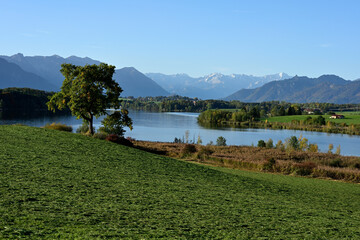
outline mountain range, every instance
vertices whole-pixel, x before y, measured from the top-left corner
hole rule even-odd
[[[360,103],[360,80],[350,81],[334,75],[323,75],[317,78],[302,77],[296,76],[287,80],[277,81],[273,81],[255,89],[242,89],[227,97],[223,100],[237,100],[245,102],[281,101],[297,103],[314,102],[325,102],[342,104],[343,103]]]
[[[59,91],[64,78],[60,72],[61,64],[66,63],[83,66],[87,64],[100,64],[101,62],[87,57],[83,58],[72,56],[64,58],[57,55],[49,56],[25,56],[20,53],[10,56],[0,56],[0,88],[13,87],[26,87],[49,91]],[[114,78],[120,85],[124,91],[121,96],[166,96],[170,94],[152,80],[132,67],[128,68],[124,68],[115,70]]]
[[[241,74],[224,75],[219,73],[210,74],[202,77],[194,78],[186,74],[181,74],[167,75],[159,73],[148,73],[144,74],[156,82],[166,90],[172,94],[191,97],[197,97],[201,99],[215,99],[224,98],[237,91],[235,90],[259,87],[268,82],[276,80],[281,80],[291,78],[290,76],[284,73],[262,76],[261,77],[257,76]]]
[[[150,73],[144,74],[132,67],[124,67],[115,71],[114,78],[124,90],[121,96],[145,97],[150,96],[166,96],[173,94],[204,99],[213,99],[236,100],[247,102],[279,101],[300,102],[360,103],[360,80],[350,81],[334,75],[324,75],[317,78],[301,77],[297,76],[291,77],[284,73],[262,76],[262,77],[240,74],[225,75],[218,73],[209,74],[203,77],[193,78],[186,74],[167,75],[159,73]],[[87,57],[83,58],[73,56],[64,58],[57,55],[49,56],[38,56],[28,57],[20,53],[12,56],[0,56],[0,88],[15,87],[25,87],[49,91],[59,91],[64,78],[60,72],[61,63],[69,63],[76,65],[97,64],[101,62]]]

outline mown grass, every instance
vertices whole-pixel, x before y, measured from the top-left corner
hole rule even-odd
[[[340,113],[340,112],[336,114],[341,114],[345,116],[345,118],[343,119],[329,119],[330,115],[321,115],[327,120],[325,121],[330,121],[336,123],[345,123],[349,125],[352,124],[360,124],[360,114],[354,114],[350,112]],[[269,122],[280,122],[289,123],[293,120],[304,120],[309,116],[313,118],[317,117],[319,115],[291,115],[289,116],[277,116],[273,117],[265,118],[262,120],[266,120]]]
[[[360,238],[360,185],[328,181],[206,167],[167,158],[97,139],[65,132],[21,126],[0,126],[0,238],[7,239],[31,238],[35,239],[74,238],[88,239],[99,238],[132,238],[137,239],[160,238],[205,239],[210,238],[227,239],[291,239],[353,239]]]

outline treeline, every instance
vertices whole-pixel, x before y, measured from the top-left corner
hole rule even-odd
[[[258,108],[259,107],[252,107],[249,111],[242,109],[238,111],[218,110],[208,110],[201,113],[198,118],[198,123],[205,127],[213,127],[226,126],[250,128],[259,128],[282,129],[287,129],[322,132],[335,133],[340,133],[352,135],[360,135],[360,124],[355,124],[337,123],[327,120],[321,115],[309,116],[303,120],[293,120],[290,122],[269,122],[266,120],[261,120],[262,115]]]
[[[43,116],[66,115],[71,114],[69,110],[59,111],[55,113],[49,111],[46,104],[49,100],[49,96],[53,95],[53,92],[48,92],[27,88],[7,88],[5,89],[0,89],[0,119],[28,118],[35,117]]]
[[[211,109],[230,109],[241,110],[241,109],[249,111],[256,106],[259,111],[260,115],[268,114],[272,116],[297,115],[307,113],[308,110],[315,114],[319,114],[334,111],[349,111],[360,110],[360,104],[344,104],[322,103],[303,103],[295,104],[284,102],[274,101],[258,103],[248,103],[236,101],[210,100],[200,100],[196,98],[183,97],[175,95],[176,96],[164,97],[143,97],[135,98],[131,97],[127,98],[122,101],[122,107],[128,109],[149,111],[158,112],[202,112]]]

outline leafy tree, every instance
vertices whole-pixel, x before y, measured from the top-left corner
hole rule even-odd
[[[130,117],[128,115],[128,111],[125,109],[121,109],[121,111],[116,111],[109,115],[101,122],[103,126],[99,130],[109,134],[116,134],[123,137],[124,131],[125,133],[124,126],[129,126],[131,131],[132,129],[132,121]]]
[[[226,139],[224,137],[220,136],[219,136],[216,141],[216,145],[219,146],[226,146]]]
[[[261,148],[266,147],[266,144],[264,140],[259,140],[257,146],[259,147],[263,147]]]
[[[94,118],[107,114],[106,109],[111,108],[119,109],[120,105],[120,94],[122,91],[121,87],[112,78],[116,67],[102,63],[99,65],[93,65],[77,66],[70,64],[62,64],[61,73],[64,75],[65,79],[62,84],[61,91],[54,94],[47,103],[49,110],[55,111],[56,108],[60,110],[69,107],[73,115],[80,119],[80,118],[87,122],[89,126],[89,131],[92,136],[94,133],[93,122]],[[128,114],[122,111],[121,114],[116,116],[124,117],[122,116]],[[126,123],[125,125],[131,126],[130,124]]]

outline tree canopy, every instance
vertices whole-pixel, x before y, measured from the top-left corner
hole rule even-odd
[[[65,78],[62,85],[61,90],[53,95],[48,103],[49,110],[55,111],[56,108],[61,109],[69,107],[73,115],[79,119],[81,118],[89,124],[89,131],[91,135],[94,134],[93,122],[94,118],[107,114],[106,110],[110,108],[116,109],[120,109],[120,100],[119,98],[122,90],[118,83],[112,78],[115,71],[115,66],[102,63],[98,65],[94,64],[95,65],[76,66],[71,64],[62,64],[61,72]],[[131,119],[126,116],[127,121],[117,121],[127,126],[131,127]],[[122,119],[127,112],[127,111],[122,111],[114,115]]]

